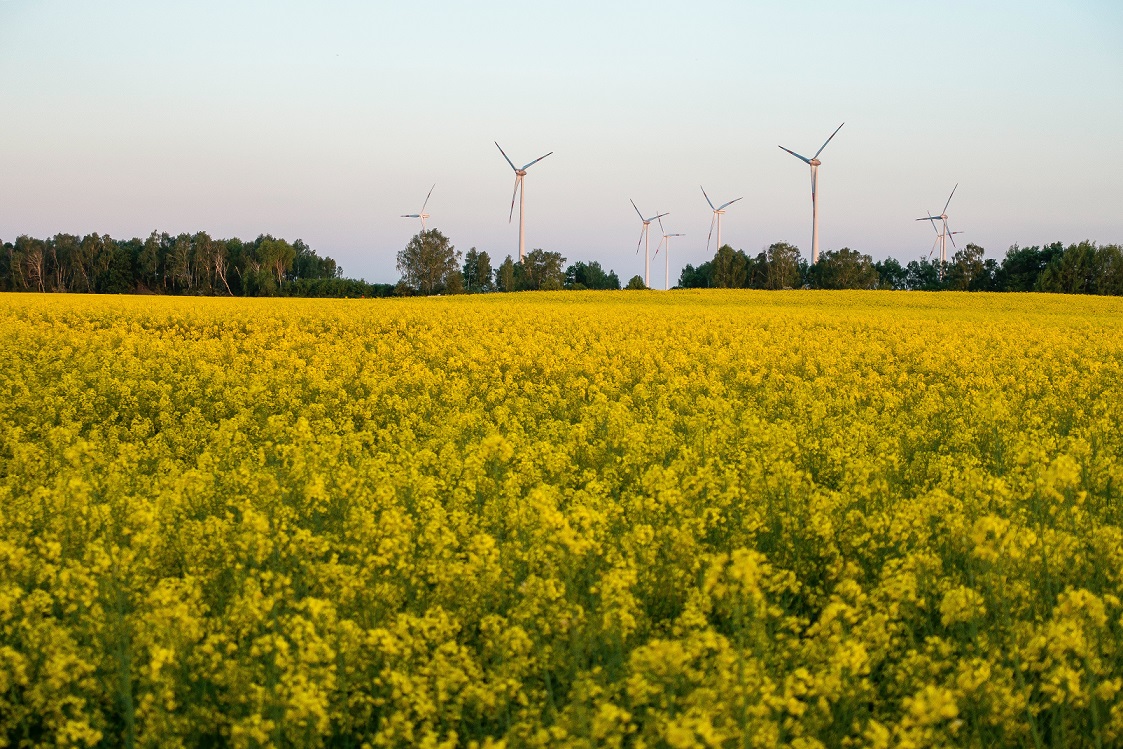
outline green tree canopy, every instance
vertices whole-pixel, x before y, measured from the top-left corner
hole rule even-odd
[[[679,288],[708,288],[714,286],[713,279],[713,261],[707,261],[696,267],[690,264],[685,265],[680,274],[680,278],[678,284]]]
[[[621,288],[620,281],[616,273],[612,271],[606,273],[598,261],[593,261],[589,263],[578,261],[566,269],[566,288],[604,290],[617,290]]]
[[[875,289],[880,279],[871,256],[846,248],[835,251],[827,250],[821,254],[818,262],[811,266],[809,272],[811,287],[821,289]]]
[[[504,292],[512,292],[517,290],[516,282],[517,278],[516,269],[516,264],[509,254],[495,271],[495,283],[498,290]]]
[[[527,253],[521,264],[523,272],[523,288],[530,290],[555,290],[563,288],[565,281],[564,267],[566,260],[559,252],[550,252],[540,249],[535,249]]]
[[[713,286],[720,288],[744,288],[747,282],[751,261],[743,251],[734,249],[727,244],[719,248],[712,262],[713,270]]]
[[[778,242],[769,246],[763,255],[765,260],[763,286],[769,289],[785,289],[799,287],[802,282],[800,270],[801,253],[797,247],[786,242]]]
[[[908,288],[908,274],[906,269],[895,259],[891,257],[873,264],[879,276],[878,289],[897,290],[903,290]]]
[[[478,250],[473,247],[465,254],[462,273],[464,280],[465,290],[471,293],[486,292],[494,290],[495,286],[493,278],[493,271],[490,257],[487,252]]]
[[[976,279],[986,272],[984,260],[984,249],[977,245],[969,243],[963,248],[956,251],[951,261],[945,269],[945,284],[947,288],[955,290],[968,290],[972,288]]]
[[[412,238],[404,249],[397,254],[397,268],[402,277],[402,283],[419,294],[428,295],[442,293],[451,285],[455,288],[462,288],[462,279],[452,277],[460,274],[459,264],[462,253],[457,252],[448,238],[436,229],[422,230]]]
[[[648,288],[641,276],[637,274],[631,278],[625,287],[626,290],[644,290]]]

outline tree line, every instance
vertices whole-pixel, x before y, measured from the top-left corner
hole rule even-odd
[[[145,293],[248,296],[386,296],[393,292],[393,284],[369,284],[342,276],[342,270],[331,257],[322,257],[301,240],[290,242],[264,234],[251,241],[212,238],[205,232],[173,235],[153,231],[146,239],[119,240],[95,233],[83,236],[59,234],[45,240],[22,235],[13,242],[0,243],[0,291],[74,292],[83,293]]]
[[[522,261],[516,261],[509,255],[495,267],[489,253],[472,248],[465,253],[458,252],[448,238],[436,228],[417,233],[397,256],[397,268],[402,277],[394,291],[397,295],[419,294],[423,295],[551,290],[617,290],[622,287],[615,271],[605,271],[599,262],[577,262],[567,267],[565,258],[558,252],[535,249],[528,252]]]
[[[946,264],[924,258],[903,264],[893,258],[875,262],[871,256],[846,248],[821,253],[818,263],[811,265],[802,257],[798,248],[785,242],[775,243],[754,257],[726,245],[718,250],[713,259],[697,266],[687,265],[680,275],[679,286],[685,288],[733,288],[784,289],[788,288],[995,291],[1030,291],[1079,294],[1123,295],[1123,247],[1086,241],[1066,246],[1062,243],[1028,247],[1012,246],[1001,260],[986,257],[982,247],[971,243],[958,250]]]
[[[320,256],[300,239],[290,242],[264,234],[254,240],[214,239],[204,232],[174,235],[154,231],[145,239],[116,240],[106,235],[57,235],[45,240],[22,235],[13,242],[0,243],[0,291],[185,294],[247,296],[368,297],[572,289],[622,289],[618,275],[595,261],[569,264],[560,253],[535,248],[520,262],[509,256],[495,266],[489,253],[472,248],[461,254],[438,229],[417,233],[396,257],[401,279],[397,284],[372,284],[344,277],[335,259]],[[795,245],[779,241],[753,257],[726,244],[709,261],[682,268],[678,288],[966,290],[971,291],[1033,291],[1084,294],[1123,295],[1123,246],[1085,241],[1071,245],[1012,246],[1001,260],[986,258],[984,248],[968,243],[944,263],[924,258],[902,264],[893,258],[875,262],[870,256],[848,248],[823,252],[818,263],[810,265]],[[642,277],[633,276],[624,288],[645,289]]]

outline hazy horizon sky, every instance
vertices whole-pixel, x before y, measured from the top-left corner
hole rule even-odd
[[[698,184],[717,202],[744,195],[723,220],[723,241],[753,254],[774,241],[789,240],[809,255],[811,214],[808,167],[777,148],[778,143],[810,156],[842,121],[847,123],[821,157],[821,248],[850,248],[905,261],[928,254],[934,234],[914,218],[941,208],[954,184],[961,184],[949,213],[960,242],[976,242],[997,258],[1013,243],[1123,241],[1123,4],[1116,1],[762,3],[446,2],[99,2],[0,0],[0,239],[98,231],[121,239],[156,230],[252,238],[263,232],[305,242],[341,263],[347,276],[395,282],[395,254],[420,227],[398,215],[416,212],[433,182],[430,226],[443,230],[461,252],[475,246],[498,260],[517,253],[518,216],[508,225],[513,176],[493,140],[520,164],[553,150],[527,177],[527,243],[579,260],[599,260],[626,280],[644,268],[634,249],[641,228],[628,199],[646,212],[669,211],[666,230],[687,233],[671,247],[672,284],[684,263],[702,263],[711,215]],[[663,286],[662,255],[653,266],[652,285]]]

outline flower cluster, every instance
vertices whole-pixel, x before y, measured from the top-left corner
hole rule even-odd
[[[509,746],[751,747],[1108,746],[1123,743],[1123,303],[1116,299],[994,294],[683,292],[665,294],[571,293],[368,301],[5,296],[0,309],[0,746]]]

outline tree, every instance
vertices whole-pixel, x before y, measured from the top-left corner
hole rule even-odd
[[[744,252],[740,250],[735,251],[730,245],[726,244],[719,248],[712,262],[713,266],[713,286],[720,288],[741,288],[745,287],[748,276],[750,261]]]
[[[531,290],[555,290],[562,289],[565,281],[564,265],[566,260],[559,252],[548,252],[541,249],[534,249],[527,253],[521,263],[523,274],[523,288]]]
[[[708,261],[701,264],[696,268],[692,265],[688,264],[681,270],[678,286],[681,288],[708,288],[714,286],[713,279],[713,261]]]
[[[945,269],[946,275],[945,282],[947,288],[957,290],[970,290],[978,277],[986,271],[983,258],[985,250],[977,245],[968,243],[964,248],[957,250],[954,254],[951,262]]]
[[[1096,288],[1095,293],[1103,295],[1123,295],[1123,248],[1118,245],[1106,245],[1098,248],[1095,259]]]
[[[141,280],[154,289],[162,285],[162,275],[161,271],[164,260],[162,249],[163,243],[161,236],[154,230],[144,242],[138,258],[138,268]]]
[[[800,285],[801,281],[799,262],[801,258],[800,250],[796,246],[783,242],[771,244],[764,253],[763,280],[763,288],[775,290],[793,288]]]
[[[1064,252],[1064,246],[1058,242],[1044,247],[1035,246],[1022,248],[1015,244],[1009,248],[999,270],[995,284],[1003,291],[1031,291],[1036,290],[1040,277],[1053,260]]]
[[[907,287],[911,290],[936,291],[944,289],[944,282],[940,277],[940,265],[924,257],[919,260],[910,261],[906,267],[907,281]]]
[[[641,276],[637,274],[631,278],[625,287],[626,290],[645,290],[648,288]]]
[[[908,272],[895,258],[890,257],[885,260],[875,263],[874,267],[878,274],[878,289],[903,290],[908,288]]]
[[[43,240],[35,239],[22,234],[15,242],[14,255],[16,256],[21,278],[21,286],[27,289],[40,292],[46,292],[47,272],[46,266],[47,252],[47,245]]]
[[[487,252],[481,252],[472,247],[464,256],[463,274],[465,289],[470,293],[486,292],[494,290],[493,273],[490,257]]]
[[[301,279],[328,279],[341,277],[341,269],[337,266],[336,261],[329,257],[322,258],[301,239],[297,239],[292,245],[294,257],[291,267],[287,275],[287,281],[295,281]]]
[[[847,248],[835,251],[827,250],[821,254],[818,262],[810,268],[810,280],[812,288],[827,289],[873,289],[877,287],[880,277],[870,256]]]
[[[296,259],[296,249],[284,239],[276,239],[270,236],[258,238],[256,250],[258,260],[262,268],[269,271],[278,288],[282,285],[288,272]]]
[[[407,245],[397,256],[397,268],[405,285],[422,295],[441,294],[449,285],[453,276],[460,274],[459,263],[462,254],[457,252],[448,238],[435,228],[421,231],[412,238]]]
[[[495,283],[498,290],[504,292],[512,292],[516,290],[516,265],[509,254],[506,258],[495,271]]]
[[[589,263],[579,261],[567,268],[565,284],[568,289],[620,290],[620,280],[613,270],[607,274],[597,260]]]
[[[1097,249],[1094,243],[1087,241],[1071,245],[1058,256],[1054,257],[1042,273],[1037,284],[1037,289],[1041,291],[1073,294],[1094,292],[1096,285],[1096,259]]]

